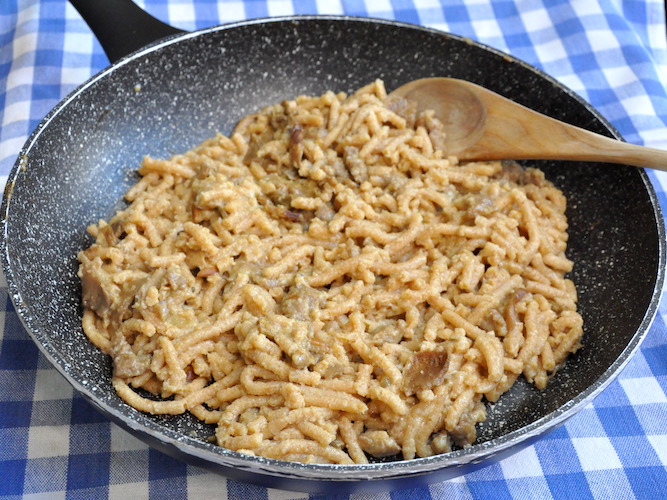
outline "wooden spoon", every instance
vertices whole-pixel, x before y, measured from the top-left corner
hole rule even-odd
[[[462,160],[495,160],[550,159],[618,163],[667,171],[667,151],[634,145],[599,135],[540,114],[478,85],[466,81],[449,78],[426,78],[410,82],[393,91],[390,95],[402,97],[416,104],[418,111],[432,109],[445,127],[444,150]]]

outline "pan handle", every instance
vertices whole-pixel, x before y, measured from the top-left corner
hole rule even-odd
[[[166,24],[152,16],[138,6],[131,0],[69,0],[91,29],[98,40],[107,56],[112,63],[152,42],[170,35],[178,34],[185,32]]]

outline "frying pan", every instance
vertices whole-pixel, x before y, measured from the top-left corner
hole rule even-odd
[[[45,356],[88,401],[122,427],[165,453],[236,479],[301,491],[360,491],[383,490],[452,478],[512,453],[564,422],[604,389],[622,369],[645,336],[656,310],[664,279],[665,231],[656,196],[644,171],[632,167],[560,162],[533,162],[568,196],[569,256],[576,264],[571,276],[578,286],[580,310],[585,320],[584,347],[571,357],[542,392],[521,380],[495,404],[488,407],[488,420],[478,426],[478,439],[473,446],[442,455],[408,461],[399,460],[352,466],[301,464],[241,455],[205,442],[212,429],[189,416],[153,416],[140,413],[122,402],[110,387],[111,361],[86,340],[80,325],[81,311],[76,252],[90,244],[84,227],[121,209],[123,193],[138,179],[134,172],[144,154],[162,158],[188,149],[217,132],[229,133],[239,118],[266,105],[302,94],[318,95],[327,90],[350,91],[380,77],[390,90],[412,79],[430,76],[449,76],[471,80],[548,115],[601,134],[621,137],[591,106],[545,74],[505,54],[461,37],[403,23],[352,17],[306,16],[252,20],[184,34],[157,22],[148,36],[139,29],[146,18],[122,32],[122,38],[133,39],[136,47],[157,36],[171,35],[121,58],[131,47],[112,46],[114,25],[99,37],[115,62],[69,95],[40,123],[23,148],[10,175],[1,208],[1,255],[11,297],[24,325]],[[75,2],[82,12],[110,2],[79,2]],[[115,11],[104,13],[106,23]]]

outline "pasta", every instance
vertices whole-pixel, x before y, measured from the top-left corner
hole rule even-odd
[[[122,399],[142,412],[176,415],[188,411],[216,428],[215,443],[246,454],[294,461],[351,464],[399,454],[404,460],[444,453],[475,442],[475,425],[485,419],[485,401],[496,401],[521,375],[541,389],[567,356],[579,348],[583,329],[574,285],[566,276],[573,266],[566,256],[567,226],[564,195],[537,170],[499,162],[460,163],[439,146],[443,128],[431,112],[417,114],[408,102],[388,97],[379,79],[349,95],[328,92],[318,97],[301,97],[268,107],[241,120],[230,136],[216,135],[190,151],[164,160],[145,157],[139,170],[142,179],[126,193],[127,208],[87,229],[96,241],[79,255],[84,309],[82,325],[89,340],[113,359],[113,386]]]

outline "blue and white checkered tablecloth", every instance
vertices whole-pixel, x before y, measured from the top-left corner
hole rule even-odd
[[[427,26],[476,39],[529,62],[564,83],[596,107],[630,142],[667,149],[667,47],[664,0],[370,0],[353,2],[349,0],[137,0],[138,4],[160,19],[186,30],[245,19],[290,14],[345,14],[395,19]],[[275,499],[308,498],[307,494],[266,489],[229,480],[169,458],[125,433],[86,403],[43,358],[22,327],[7,296],[6,284],[0,277],[0,495],[9,498],[264,498]],[[377,495],[351,495],[355,498],[484,498],[545,499],[550,498],[667,499],[667,300],[663,300],[653,325],[640,350],[618,378],[597,399],[559,429],[518,454],[463,477],[416,490],[400,490]],[[0,185],[4,182],[24,141],[40,120],[64,95],[109,63],[98,43],[67,0],[0,0]],[[662,203],[666,202],[667,174],[650,172]]]

